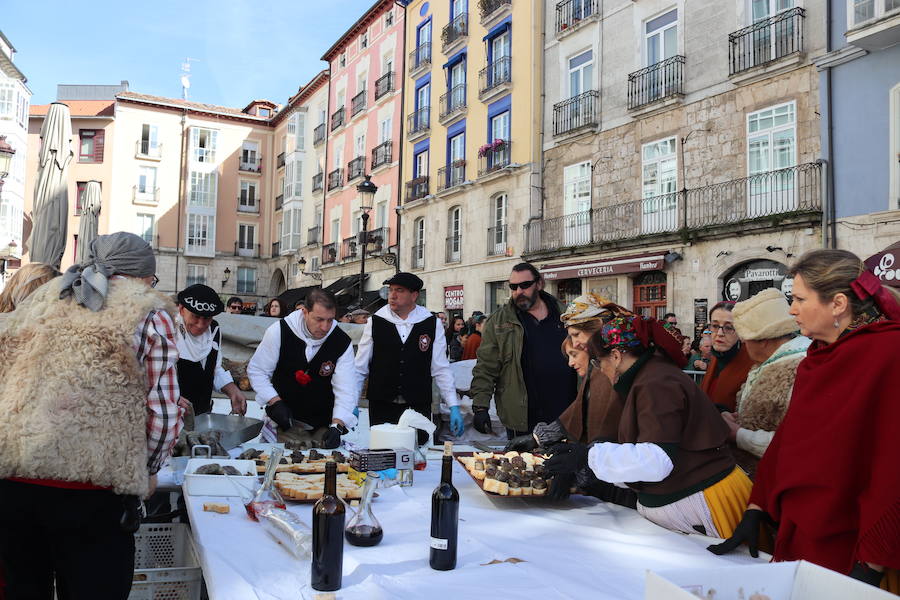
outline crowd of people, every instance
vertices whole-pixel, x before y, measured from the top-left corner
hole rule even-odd
[[[549,496],[560,501],[575,491],[636,510],[646,519],[673,531],[724,539],[708,549],[721,555],[746,543],[754,557],[762,547],[778,561],[804,559],[900,593],[900,450],[893,430],[900,417],[890,381],[900,362],[893,350],[900,345],[900,303],[851,252],[821,249],[803,255],[791,269],[794,284],[790,305],[782,292],[769,288],[743,302],[715,304],[697,340],[682,335],[674,313],[656,321],[589,292],[564,305],[546,291],[540,272],[530,263],[515,264],[509,276],[510,301],[490,315],[476,313],[469,319],[430,312],[417,303],[424,282],[414,274],[401,272],[387,280],[387,304],[373,313],[357,309],[344,317],[364,327],[357,348],[339,325],[337,300],[328,290],[314,289],[288,313],[276,298],[264,310],[274,317],[246,369],[258,403],[265,410],[267,440],[333,449],[357,422],[359,399],[367,398],[370,425],[393,422],[408,408],[432,417],[434,392],[448,409],[450,436],[463,435],[466,425],[449,363],[472,359],[472,425],[478,432],[505,437],[508,450],[543,450],[553,481]],[[246,414],[247,399],[221,364],[221,330],[214,316],[245,310],[238,296],[224,302],[212,288],[193,284],[171,299],[153,289],[157,282],[152,247],[133,234],[117,233],[96,238],[88,261],[62,274],[41,264],[21,268],[0,295],[0,568],[8,598],[49,597],[55,583],[59,598],[128,597],[140,500],[154,491],[157,472],[192,415],[211,411],[214,389],[228,396],[233,413]],[[489,409],[492,401],[505,431],[494,431]]]

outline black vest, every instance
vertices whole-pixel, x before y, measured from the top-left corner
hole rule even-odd
[[[214,342],[213,348],[207,356],[205,367],[202,363],[180,358],[177,362],[177,377],[181,395],[191,402],[197,415],[212,411],[212,402],[211,395],[213,390],[215,370],[218,354],[216,347],[220,347],[221,341],[221,332],[218,324],[214,319],[210,325]]]
[[[272,379],[273,386],[282,400],[287,402],[294,418],[316,428],[327,426],[331,423],[334,404],[334,394],[332,386],[332,379],[338,360],[344,354],[351,343],[349,336],[339,327],[330,333],[310,362],[306,358],[306,342],[295,335],[283,319],[280,321],[281,335],[281,345],[279,358]],[[296,371],[304,371],[312,378],[305,386],[298,383],[296,379]]]
[[[432,354],[436,330],[436,317],[432,316],[414,325],[405,343],[402,343],[396,325],[376,314],[372,319],[373,352],[369,370],[369,379],[367,395],[370,402],[391,402],[400,395],[409,406],[421,412],[430,412],[432,395],[432,378],[431,374]]]

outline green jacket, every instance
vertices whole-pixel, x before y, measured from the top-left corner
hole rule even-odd
[[[518,431],[528,430],[528,401],[521,360],[524,340],[524,329],[518,318],[515,304],[511,300],[486,320],[482,332],[482,341],[477,352],[477,362],[474,368],[470,391],[474,406],[488,408],[493,395],[498,415],[505,427]],[[546,302],[558,302],[561,315],[566,307],[546,292],[541,292],[542,299]]]

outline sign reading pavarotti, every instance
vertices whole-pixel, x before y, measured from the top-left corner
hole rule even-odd
[[[664,263],[664,255],[644,255],[637,256],[613,258],[578,264],[548,265],[539,270],[546,280],[585,278],[659,270],[663,269]]]
[[[444,288],[445,302],[445,310],[460,310],[464,308],[464,285],[458,285],[456,286],[448,286]]]

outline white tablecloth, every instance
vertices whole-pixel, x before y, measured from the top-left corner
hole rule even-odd
[[[457,569],[447,572],[432,571],[428,564],[431,492],[440,478],[440,462],[430,459],[427,470],[416,472],[414,487],[381,489],[372,509],[386,532],[380,545],[363,549],[344,544],[343,587],[337,594],[337,599],[453,599],[500,598],[642,600],[646,569],[712,568],[757,562],[744,553],[718,557],[704,550],[711,538],[675,534],[646,521],[634,511],[578,496],[558,504],[544,499],[503,499],[486,497],[457,462],[454,468],[454,483],[460,493],[459,547]],[[309,563],[294,558],[246,515],[239,498],[185,497],[211,600],[283,600],[315,597],[309,585]],[[228,501],[232,509],[228,515],[202,512],[203,501]],[[309,525],[311,521],[311,505],[293,504],[288,507]],[[518,563],[485,564],[511,558],[525,561]]]

